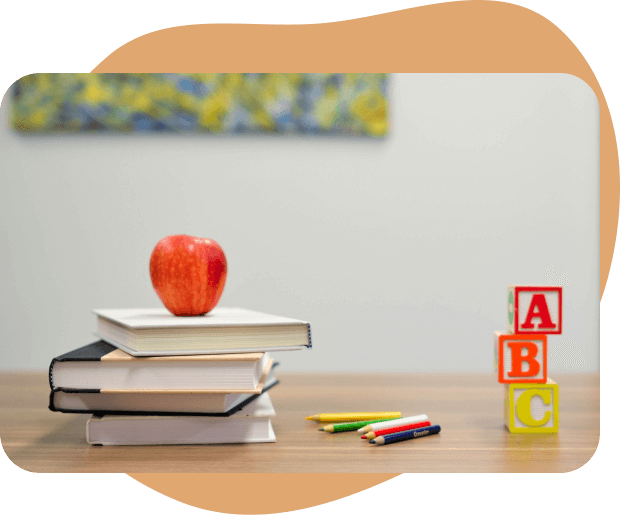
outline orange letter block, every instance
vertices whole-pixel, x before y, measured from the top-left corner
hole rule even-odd
[[[526,335],[502,334],[496,331],[495,336],[495,351],[497,363],[498,379],[499,383],[547,383],[547,335],[530,334]]]
[[[509,286],[508,307],[508,332],[515,334],[562,334],[562,288],[551,286]]]

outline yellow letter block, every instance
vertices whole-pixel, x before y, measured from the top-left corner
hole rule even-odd
[[[545,383],[514,383],[505,385],[506,394],[504,403],[505,425],[511,433],[557,433],[559,425],[559,386],[550,379]]]

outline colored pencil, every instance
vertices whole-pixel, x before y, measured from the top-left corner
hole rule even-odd
[[[426,414],[419,415],[378,423],[373,423],[357,430],[358,432],[364,434],[373,431],[391,428],[399,425],[403,425],[409,423],[416,423],[424,421],[429,420]]]
[[[401,417],[401,412],[368,412],[364,413],[325,413],[306,417],[306,420],[312,420],[322,422],[351,422],[358,421],[387,420],[395,419]]]
[[[383,435],[396,433],[406,431],[423,427],[427,427],[431,425],[430,421],[424,421],[417,423],[411,424],[407,424],[391,428],[370,432],[366,434],[361,436],[361,439],[368,439],[370,440]]]
[[[356,422],[350,422],[344,423],[327,425],[317,430],[322,431],[333,433],[333,432],[354,431],[370,423],[375,422],[380,422],[387,421],[393,419],[384,419],[380,420],[368,420]]]
[[[439,433],[441,429],[439,425],[435,425],[427,427],[407,431],[380,436],[368,442],[372,444],[383,445],[406,440],[437,434]]]

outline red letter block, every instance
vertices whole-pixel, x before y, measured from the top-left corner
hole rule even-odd
[[[508,309],[508,329],[510,333],[517,334],[562,334],[562,288],[550,286],[509,286]]]
[[[547,335],[522,335],[502,334],[496,331],[495,339],[498,367],[498,382],[503,383],[547,383]]]

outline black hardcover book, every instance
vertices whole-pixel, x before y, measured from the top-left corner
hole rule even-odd
[[[98,341],[52,359],[49,370],[49,381],[51,389],[98,390],[102,393],[170,392],[233,393],[260,393],[273,363],[268,354],[263,352],[247,353],[200,355],[180,355],[149,357],[138,357],[132,356],[108,343],[102,341]]]
[[[49,409],[54,412],[71,413],[89,413],[101,416],[106,415],[155,415],[166,416],[170,415],[228,417],[239,411],[261,395],[280,383],[274,378],[266,383],[261,392],[257,394],[235,394],[139,393],[118,393],[106,394],[94,389],[75,389],[57,388],[51,391],[49,401]],[[228,404],[232,406],[224,411],[204,412],[208,409],[224,409]],[[186,411],[191,407],[194,411]],[[230,395],[230,400],[224,397]]]

